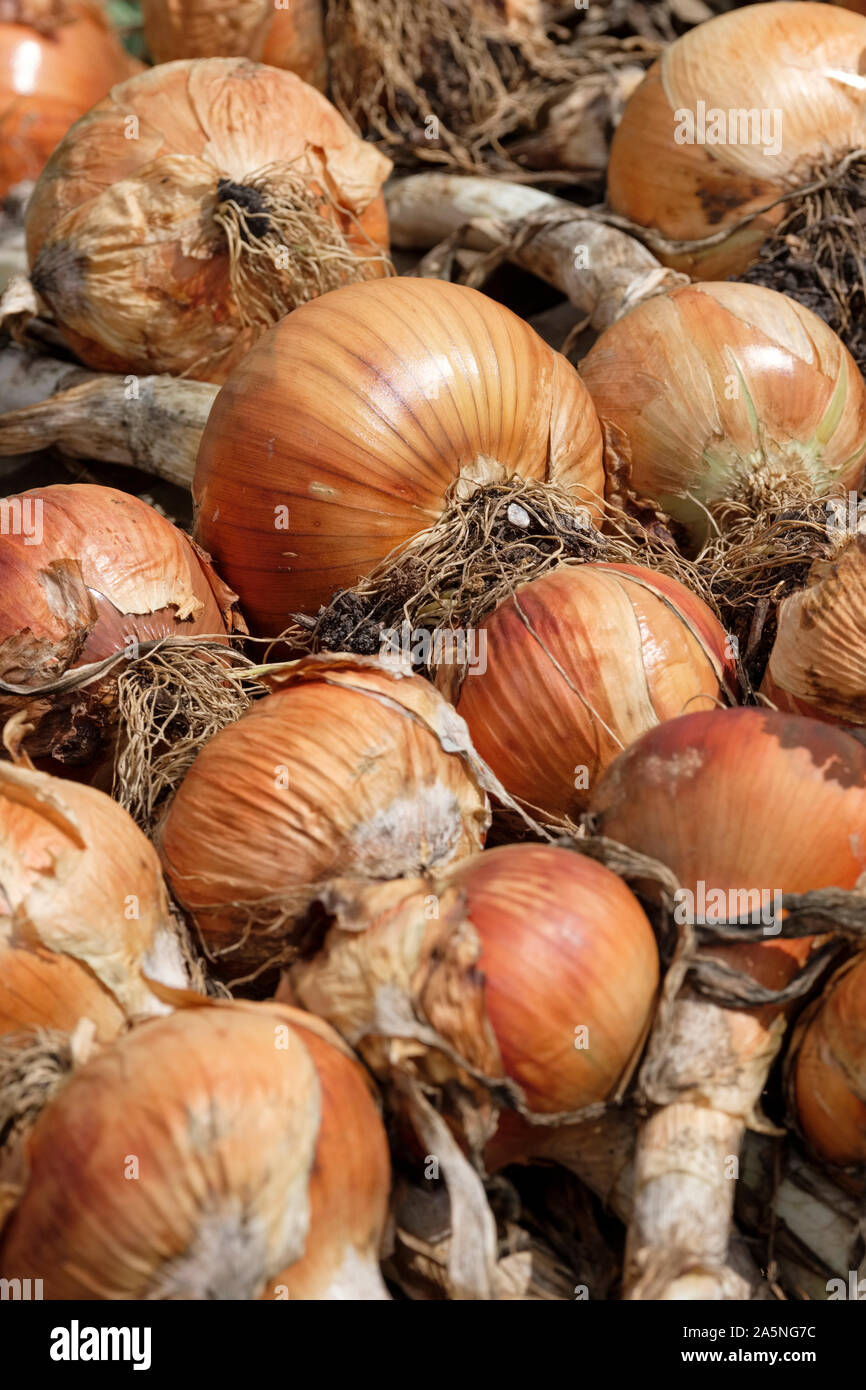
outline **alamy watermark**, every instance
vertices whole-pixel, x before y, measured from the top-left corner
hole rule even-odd
[[[733,924],[762,926],[765,935],[778,935],[782,927],[783,895],[779,889],[731,889],[709,888],[703,880],[698,880],[695,892],[690,889],[678,889],[675,894],[674,920],[680,925],[722,925]]]
[[[782,148],[783,111],[778,108],[725,109],[707,106],[705,101],[699,100],[694,108],[678,108],[674,113],[676,124],[674,138],[677,144],[693,144],[713,146],[728,146],[745,145],[759,147],[765,157],[778,156]]]
[[[43,500],[25,495],[0,499],[0,536],[10,535],[23,536],[25,545],[41,545],[43,537]]]
[[[465,667],[468,674],[485,674],[487,667],[487,634],[485,629],[436,629],[414,628],[407,620],[398,628],[383,628],[380,634],[380,657],[385,663],[423,665],[454,665]]]

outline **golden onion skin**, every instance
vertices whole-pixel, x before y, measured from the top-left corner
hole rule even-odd
[[[788,1080],[799,1126],[811,1146],[824,1162],[845,1166],[866,1162],[866,962],[862,953],[842,968],[804,1018],[793,1045],[793,1063]]]
[[[125,1021],[123,1012],[110,993],[87,968],[72,957],[48,951],[38,946],[16,946],[0,943],[0,1036],[29,1033],[37,1029],[48,1029],[71,1034],[82,1019],[87,1019],[93,1024],[97,1040],[108,1041],[123,1029]]]
[[[85,785],[0,761],[0,941],[8,946],[42,947],[74,958],[108,989],[127,1016],[161,1011],[146,979],[182,986],[187,982],[156,851],[124,809],[104,793]]]
[[[201,750],[173,800],[160,830],[161,857],[173,892],[195,920],[208,943],[234,969],[236,963],[261,964],[275,958],[322,887],[338,874],[365,879],[391,879],[439,868],[481,847],[489,818],[486,796],[477,780],[467,732],[445,700],[422,678],[384,670],[374,659],[325,657],[304,661],[290,673],[288,687],[257,702],[240,720],[218,733]],[[269,915],[280,923],[268,930]]]
[[[776,636],[760,691],[779,709],[853,726],[866,724],[866,536],[854,535],[831,560],[814,564],[807,586],[783,599],[778,607]]]
[[[73,123],[82,116],[116,84],[139,72],[143,65],[126,53],[101,4],[88,0],[64,0],[49,7],[28,4],[28,0],[11,0],[4,5],[0,27],[0,199],[15,185],[38,177],[51,153]]]
[[[168,372],[221,382],[263,331],[260,323],[244,321],[232,284],[228,246],[213,218],[221,178],[240,185],[264,168],[301,162],[310,184],[324,179],[336,202],[348,210],[336,217],[352,249],[364,257],[387,245],[387,219],[380,191],[391,162],[357,138],[325,97],[290,73],[240,58],[185,59],[151,68],[117,87],[68,132],[42,173],[27,211],[27,247],[35,283],[76,355],[95,369],[142,374]]]
[[[736,688],[736,674],[724,631],[707,606],[679,582],[640,567],[596,563],[561,567],[522,587],[484,621],[486,669],[468,670],[455,706],[466,721],[478,752],[512,795],[553,816],[575,815],[584,808],[602,773],[619,752],[652,725],[690,710],[712,707]]]
[[[42,1277],[47,1299],[250,1299],[262,1296],[268,1280],[308,1257],[308,1276],[322,1297],[346,1297],[347,1278],[354,1273],[359,1290],[361,1265],[375,1297],[383,1297],[380,1278],[371,1265],[384,1222],[388,1189],[387,1145],[378,1115],[357,1063],[320,1037],[295,1011],[278,1005],[235,1003],[188,1008],[139,1026],[82,1066],[41,1114],[29,1138],[27,1183],[0,1241],[2,1277]],[[343,1229],[340,1209],[310,1200],[313,1173],[324,1195],[336,1193],[348,1176],[344,1160],[347,1143],[361,1150],[350,1176],[365,1162],[370,1172],[353,1197],[363,1208],[350,1232]],[[326,1104],[333,1111],[326,1135],[321,1119]],[[352,1244],[366,1220],[366,1246]],[[326,1265],[314,1279],[315,1251]],[[334,1053],[323,1065],[322,1046]]]
[[[710,889],[762,889],[794,894],[828,887],[853,888],[866,865],[866,748],[848,734],[817,721],[764,709],[745,708],[684,715],[649,731],[615,760],[594,793],[590,804],[599,832],[669,865],[682,886],[694,892],[699,879]]]
[[[0,681],[33,690],[34,695],[0,691],[0,719],[26,708],[34,728],[25,745],[32,757],[52,757],[56,764],[91,764],[96,771],[112,741],[116,712],[116,667],[78,691],[40,694],[39,690],[70,670],[166,637],[206,637],[228,642],[227,632],[244,626],[235,610],[235,595],[222,583],[201,551],[160,513],[139,498],[111,488],[84,483],[33,489],[5,500],[7,534],[0,535]]]
[[[658,953],[652,929],[639,903],[617,876],[592,860],[555,847],[536,845],[505,846],[464,861],[449,874],[450,882],[466,892],[467,915],[483,943],[479,966],[485,978],[484,994],[487,1014],[498,1042],[504,1074],[521,1085],[528,1107],[535,1112],[572,1111],[609,1097],[640,1040],[651,1014],[658,980]],[[588,1047],[577,1047],[575,1038],[579,1026],[588,1030]]]
[[[460,1063],[491,1079],[509,1079],[521,1088],[525,1109],[537,1114],[569,1112],[607,1098],[640,1041],[652,1009],[658,978],[658,953],[650,924],[636,899],[615,874],[586,857],[551,845],[510,845],[468,857],[438,877],[357,891],[340,902],[336,920],[317,956],[292,966],[292,990],[303,1005],[327,1020],[358,1050],[379,1079],[388,1080],[397,1070],[441,1085],[454,1075],[471,1085]],[[418,1043],[402,1049],[381,1022],[387,1011],[399,1018],[405,1011],[419,1023]],[[453,1051],[437,1050],[430,1029]]]
[[[289,6],[276,9],[272,0],[143,0],[142,8],[148,48],[156,63],[163,63],[183,58],[241,56],[294,72],[306,82],[324,92],[327,84],[327,57],[324,39],[323,0],[292,0]]]
[[[615,438],[608,461],[609,491],[623,498],[646,498],[661,505],[699,543],[707,533],[706,508],[730,499],[741,500],[758,511],[772,496],[820,496],[838,488],[856,488],[862,478],[866,453],[866,385],[852,358],[836,334],[815,314],[780,293],[749,284],[707,283],[683,287],[638,306],[601,335],[579,369],[603,424]]]
[[[519,476],[558,483],[598,517],[604,488],[599,427],[590,400],[574,369],[509,310],[471,289],[435,280],[394,279],[343,287],[300,307],[265,336],[240,364],[217,397],[204,432],[195,472],[196,536],[239,592],[253,631],[271,636],[283,631],[293,610],[314,611],[339,589],[354,584],[393,549],[441,517],[449,490],[462,478],[466,486]]]
[[[753,220],[714,246],[659,253],[664,262],[701,279],[721,279],[741,273],[756,257],[762,241],[782,216],[782,206],[757,214],[781,194],[808,181],[810,169],[866,146],[866,101],[861,80],[866,50],[866,18],[808,0],[780,0],[736,9],[697,26],[668,47],[628,103],[613,138],[608,173],[608,202],[615,212],[674,241],[702,240],[751,215]],[[697,123],[701,101],[705,112],[753,111],[781,114],[781,131],[768,127],[762,141],[731,139],[729,128],[725,143],[677,142],[677,130],[687,133],[679,113],[691,111]]]

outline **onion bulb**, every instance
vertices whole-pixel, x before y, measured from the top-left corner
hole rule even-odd
[[[820,3],[780,1],[735,9],[693,28],[668,47],[629,101],[613,137],[608,175],[608,202],[616,213],[673,241],[699,241],[732,227],[730,236],[703,247],[667,250],[652,243],[666,263],[703,279],[721,279],[742,272],[756,256],[764,238],[783,215],[783,204],[763,212],[779,195],[807,184],[811,174],[866,146],[866,105],[862,77],[862,55],[866,46],[866,19]],[[746,219],[746,226],[734,231],[734,224]]]
[[[373,658],[312,657],[288,669],[283,688],[253,705],[238,721],[219,732],[202,749],[171,802],[160,832],[162,859],[174,894],[196,923],[208,950],[236,973],[243,967],[262,968],[290,955],[303,932],[304,915],[325,884],[337,874],[364,879],[393,879],[443,867],[481,847],[489,816],[479,765],[463,722],[426,681],[382,666]]]
[[[559,847],[525,844],[502,847],[467,859],[435,878],[363,891],[337,884],[329,901],[337,916],[318,955],[291,968],[291,987],[301,1004],[330,1021],[383,1081],[401,1070],[441,1087],[454,1078],[470,1088],[479,1080],[489,1117],[483,1141],[496,1133],[498,1105],[490,1114],[491,1087],[530,1122],[523,1137],[528,1154],[533,1152],[532,1116],[572,1112],[610,1097],[640,1043],[651,1015],[658,978],[658,955],[651,927],[638,902],[616,875],[590,859]]]
[[[209,636],[219,640],[240,621],[234,611],[234,595],[222,584],[205,557],[186,536],[149,505],[134,496],[106,487],[84,484],[35,489],[3,500],[0,506],[0,718],[24,709],[34,730],[24,744],[33,757],[49,757],[61,764],[92,763],[112,740],[117,717],[116,666],[99,679],[69,690],[40,691],[76,668],[121,653],[137,655],[138,645],[172,635]]]
[[[455,702],[470,731],[476,749],[511,794],[553,816],[573,815],[584,806],[601,773],[619,752],[652,725],[682,713],[712,706],[736,687],[735,665],[726,649],[726,635],[708,607],[678,581],[636,566],[595,563],[560,567],[522,587],[483,622],[476,644],[484,654],[484,665],[467,671]],[[447,677],[455,668],[443,667],[440,674]]]
[[[43,1278],[46,1299],[244,1300],[260,1298],[273,1278],[275,1298],[386,1299],[376,1259],[387,1208],[389,1169],[385,1134],[362,1070],[317,1021],[279,1005],[235,1003],[188,1008],[138,1026],[78,1069],[38,1118],[25,1147],[27,1183],[0,1239],[0,1276]]]
[[[99,0],[5,0],[0,9],[0,200],[18,183],[37,178],[52,151],[71,125],[115,85],[139,71],[142,65],[125,52]]]
[[[383,156],[357,138],[325,98],[294,75],[238,58],[183,60],[150,69],[118,87],[66,135],[41,176],[27,212],[27,244],[34,286],[49,306],[67,342],[84,362],[99,369],[141,374],[171,372],[205,380],[222,381],[265,329],[301,301],[352,278],[382,273],[388,228],[380,189],[391,165]]]
[[[825,988],[820,998],[801,1017],[788,1056],[789,1087],[800,1129],[821,1159],[839,1166],[866,1163],[866,957],[861,953],[841,969]]]
[[[678,921],[731,923],[748,916],[763,932],[757,941],[701,947],[697,961],[705,971],[725,967],[771,991],[784,990],[810,958],[816,938],[784,938],[783,895],[832,887],[853,888],[866,867],[866,747],[831,725],[767,710],[749,708],[687,715],[649,730],[611,765],[591,801],[597,831],[669,866],[679,883]],[[673,1004],[666,1026],[650,1040],[647,1066],[655,1108],[640,1133],[635,1169],[635,1201],[626,1254],[626,1287],[633,1298],[674,1297],[680,1279],[699,1269],[709,1273],[724,1290],[733,1200],[729,1160],[739,1152],[746,1126],[751,1125],[784,1031],[784,1002],[731,1008],[699,993],[687,982]]]
[[[72,956],[60,954],[37,946],[16,946],[4,943],[0,947],[0,1036],[26,1034],[39,1029],[48,1029],[71,1035],[82,1019],[89,1020],[99,1041],[108,1042],[124,1027],[124,1015],[117,1001],[88,968]]]
[[[157,853],[125,811],[110,798],[92,787],[0,762],[0,946],[42,948],[79,961],[109,991],[127,1016],[163,1010],[148,985],[149,978],[174,987],[188,984],[180,940],[173,926]]]
[[[762,889],[794,894],[827,887],[853,888],[866,866],[866,838],[862,835],[866,805],[866,748],[845,732],[813,720],[762,709],[748,708],[686,715],[653,728],[617,758],[593,794],[591,807],[599,832],[665,864],[673,871],[682,887],[696,893],[699,879],[710,890]],[[774,951],[797,943],[767,939]]]
[[[142,8],[148,48],[156,64],[183,58],[244,57],[293,72],[306,82],[324,92],[327,80],[327,58],[324,40],[323,0],[246,0],[143,0]]]
[[[866,458],[866,386],[850,354],[833,331],[813,313],[784,295],[755,285],[718,283],[684,287],[642,303],[601,335],[580,368],[611,445],[607,463],[610,492],[625,499],[651,499],[686,529],[695,545],[709,533],[708,514],[728,503],[743,504],[757,514],[770,506],[826,494],[834,489],[857,488]]]
[[[778,709],[851,725],[866,724],[866,535],[852,536],[831,559],[814,563],[806,586],[782,600],[778,609],[776,634],[761,690]]]
[[[555,483],[597,517],[603,489],[600,430],[589,398],[574,369],[510,311],[473,290],[437,280],[393,279],[345,287],[302,307],[265,336],[234,371],[214,403],[200,446],[193,489],[197,512],[196,535],[237,590],[253,630],[268,636],[283,631],[293,610],[314,611],[342,587],[352,586],[392,551],[441,519],[454,488],[483,497],[485,488],[507,484],[513,476]]]

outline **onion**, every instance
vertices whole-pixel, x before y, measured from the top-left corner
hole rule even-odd
[[[141,65],[125,52],[98,0],[4,0],[0,10],[0,200],[15,184],[37,178],[52,150],[74,122],[115,85],[141,69]]]
[[[160,832],[162,858],[174,894],[194,919],[209,951],[233,969],[263,968],[291,955],[302,935],[306,910],[335,874],[385,880],[443,867],[480,847],[489,817],[481,770],[462,721],[427,682],[365,658],[318,657],[305,660],[286,673],[284,688],[256,703],[240,720],[221,731],[201,750],[170,806]]]
[[[821,1160],[841,1167],[866,1163],[866,958],[862,953],[843,966],[801,1018],[788,1053],[789,1087],[799,1127]]]
[[[42,948],[72,957],[89,969],[128,1015],[163,1011],[147,984],[150,978],[171,986],[186,986],[188,977],[180,942],[172,922],[158,858],[152,846],[123,809],[97,789],[0,762],[0,942],[6,946]]]
[[[268,1281],[277,1277],[277,1298],[387,1298],[375,1260],[387,1208],[389,1176],[386,1138],[361,1069],[315,1020],[273,1004],[226,1003],[187,1009],[137,1027],[77,1070],[40,1116],[29,1138],[27,1184],[0,1240],[0,1276],[42,1278],[48,1299],[252,1299],[262,1296]]]
[[[514,478],[554,482],[597,517],[603,485],[600,432],[591,403],[575,371],[513,313],[472,290],[434,280],[401,279],[345,287],[296,311],[252,350],[218,395],[204,431],[194,482],[198,540],[213,554],[228,582],[237,588],[254,631],[276,636],[295,609],[313,610],[440,519],[458,482],[463,495],[484,495]]]
[[[36,1029],[49,1029],[71,1035],[81,1020],[86,1019],[92,1023],[96,1038],[105,1043],[118,1034],[124,1025],[124,1015],[116,1000],[91,972],[74,957],[53,952],[40,947],[15,946],[3,943],[0,947],[0,1036],[27,1034]]]
[[[760,911],[767,939],[701,949],[705,970],[715,963],[735,970],[771,991],[785,988],[809,957],[815,938],[785,939],[780,933],[780,895],[834,887],[853,888],[866,867],[866,749],[842,731],[815,721],[754,708],[685,715],[647,732],[612,764],[590,802],[599,832],[670,867],[681,886],[683,920],[731,921]],[[641,1132],[636,1165],[635,1207],[627,1253],[626,1284],[634,1297],[668,1297],[679,1276],[700,1269],[721,1277],[727,1254],[734,1183],[729,1180],[730,1158],[738,1154],[746,1124],[751,1124],[784,1028],[781,1003],[752,1008],[724,1007],[687,986],[671,1006],[666,1026],[653,1035],[643,1073],[649,1096],[658,1106]]]
[[[40,178],[27,213],[27,242],[34,285],[48,304],[68,343],[86,364],[112,371],[184,373],[203,380],[223,380],[264,329],[301,301],[352,278],[381,273],[388,232],[380,188],[390,166],[383,156],[357,139],[325,98],[292,74],[231,57],[181,61],[150,69],[117,88],[67,134]]]
[[[610,1097],[647,1030],[658,979],[658,955],[650,924],[637,901],[617,876],[592,860],[555,846],[525,844],[502,847],[465,860],[434,880],[357,891],[338,885],[330,899],[338,914],[319,954],[292,967],[290,979],[298,1001],[333,1024],[383,1081],[401,1070],[441,1086],[457,1078],[464,1086],[486,1077],[476,1121],[466,1112],[463,1122],[480,1125],[469,1141],[489,1140],[496,1131],[498,1105],[510,1103],[525,1119],[574,1111]],[[534,1152],[531,1124],[523,1137],[527,1153]],[[485,1108],[488,1116],[487,1134],[479,1133]],[[491,1111],[491,1089],[499,1096]]]
[[[84,484],[36,489],[5,499],[0,506],[0,718],[23,709],[34,731],[25,744],[34,757],[50,757],[60,764],[93,763],[113,741],[117,719],[116,665],[100,679],[66,689],[51,690],[68,672],[118,654],[137,655],[138,645],[173,635],[206,635],[227,642],[226,631],[241,623],[233,611],[235,596],[221,583],[201,551],[152,507],[135,497],[110,488]]]
[[[861,819],[866,809],[866,748],[847,734],[812,720],[754,708],[690,714],[652,729],[614,761],[592,798],[591,807],[600,833],[669,865],[682,887],[696,893],[698,880],[704,880],[707,890],[778,890],[789,895],[827,887],[853,888],[866,866],[866,846]],[[798,944],[774,939],[766,944],[772,953]]]
[[[618,752],[655,723],[691,710],[711,707],[737,684],[723,630],[705,604],[677,581],[637,566],[598,564],[561,567],[522,587],[485,620],[475,641],[485,661],[466,671],[455,704],[468,726],[476,749],[511,794],[554,816],[574,814],[587,803],[589,790]],[[439,678],[447,680],[454,667],[442,667]]]
[[[156,63],[165,63],[176,59],[223,56],[245,57],[294,72],[305,81],[324,92],[327,82],[327,58],[324,41],[323,0],[298,0],[276,7],[273,0],[142,0],[144,26],[149,50]]]
[[[754,259],[765,236],[783,215],[782,205],[762,212],[779,195],[807,184],[812,169],[838,163],[848,152],[866,147],[866,111],[860,65],[866,39],[864,18],[826,5],[799,1],[745,6],[693,28],[666,49],[628,103],[613,137],[608,175],[608,201],[614,211],[674,242],[700,241],[732,227],[731,234],[699,247],[652,245],[666,262],[704,279],[721,279],[740,272]],[[743,219],[750,219],[741,230],[732,228]]]
[[[759,514],[769,508],[859,485],[866,455],[866,386],[845,346],[821,319],[788,297],[755,285],[718,283],[684,287],[641,304],[601,335],[580,368],[609,439],[609,492],[627,499],[652,499],[685,528],[695,545],[708,534],[708,511],[720,514],[738,505]]]
[[[761,690],[779,709],[846,724],[864,725],[866,716],[866,537],[854,534],[832,559],[813,565],[807,586],[786,597],[779,606],[776,635]]]

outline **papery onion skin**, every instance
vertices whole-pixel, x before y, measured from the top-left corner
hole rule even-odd
[[[481,847],[489,816],[487,801],[466,755],[454,751],[457,741],[470,748],[467,731],[448,704],[423,679],[384,669],[373,658],[309,658],[288,675],[288,687],[256,703],[240,720],[221,731],[202,749],[173,800],[160,831],[161,856],[174,894],[195,920],[208,945],[231,967],[275,961],[322,885],[338,874],[366,879],[396,878],[441,867]]]
[[[760,690],[777,708],[843,724],[861,726],[866,722],[866,536],[855,534],[829,562],[814,564],[807,585],[781,601],[777,613],[777,633]]]
[[[30,11],[39,9],[22,0],[12,2],[0,13],[0,199],[21,181],[37,179],[51,152],[73,123],[114,86],[141,70],[142,65],[125,52],[101,5],[93,0],[64,0],[51,8],[43,23],[34,28]]]
[[[339,589],[354,584],[392,550],[441,517],[449,489],[462,477],[466,484],[503,481],[514,475],[558,483],[598,517],[604,486],[599,427],[589,398],[573,368],[509,310],[471,289],[436,280],[394,279],[343,287],[304,305],[264,337],[233,373],[214,404],[200,447],[193,490],[197,509],[196,535],[240,594],[252,630],[271,636],[281,632],[293,611],[314,611]]]
[[[462,1073],[462,1084],[471,1085],[459,1063],[438,1050],[428,1035],[431,1027],[465,1063],[492,1080],[509,1078],[521,1087],[527,1111],[549,1115],[574,1110],[607,1098],[630,1060],[649,1020],[658,979],[658,954],[650,924],[635,898],[615,874],[585,857],[551,845],[511,845],[469,857],[440,877],[359,892],[347,920],[340,911],[318,955],[291,968],[292,989],[304,1006],[326,1018],[362,1055],[381,1080],[402,1068],[436,1084]],[[401,1016],[404,1008],[419,1022],[419,1044],[403,1048],[389,1044],[385,1016]],[[534,1137],[530,1124],[521,1152],[532,1154]]]
[[[315,1064],[322,1093],[321,1117],[317,1154],[339,1156],[339,1162],[317,1162],[312,1171],[309,1186],[312,1237],[302,1258],[276,1275],[263,1294],[262,1298],[342,1301],[383,1300],[388,1297],[376,1264],[388,1212],[390,1164],[387,1140],[366,1073],[333,1044],[304,1026],[304,1015],[298,1012],[293,1026],[302,1031],[304,1044]]]
[[[466,893],[468,916],[483,943],[479,966],[484,975],[486,1009],[500,1048],[504,1072],[521,1086],[530,1109],[537,1112],[571,1111],[607,1098],[623,1072],[649,1020],[658,980],[658,953],[650,924],[636,899],[617,876],[594,861],[562,849],[539,845],[505,846],[464,861],[448,877]],[[588,1029],[588,1047],[577,1047],[575,1034],[581,1025]]]
[[[157,64],[184,58],[227,56],[241,56],[291,71],[321,91],[326,91],[327,71],[322,0],[291,0],[290,4],[277,8],[272,0],[143,0],[142,6],[148,49]]]
[[[849,352],[828,324],[798,303],[775,291],[748,284],[707,283],[684,287],[641,304],[602,334],[579,368],[601,420],[617,437],[607,464],[609,494],[651,499],[688,530],[692,542],[699,543],[708,533],[706,508],[733,498],[759,509],[773,497],[821,496],[833,490],[858,487],[866,458],[866,385]]]
[[[669,866],[698,911],[702,900],[719,916],[710,894],[721,891],[735,911],[722,912],[721,920],[758,910],[762,893],[767,914],[777,909],[776,894],[796,894],[830,887],[853,888],[866,867],[866,748],[843,731],[817,721],[766,709],[748,708],[686,715],[649,731],[613,763],[591,798],[590,808],[597,831]],[[766,936],[761,942],[707,947],[705,952],[750,975],[769,988],[782,989],[814,949],[814,937],[784,938],[784,922],[765,922]],[[762,1028],[779,1012],[775,1006],[746,1011]]]
[[[342,1162],[347,1143],[359,1148],[370,1169],[367,1187],[355,1192],[373,1236],[381,1234],[389,1186],[386,1141],[370,1095],[362,1128],[349,1134],[345,1121],[358,1118],[357,1093],[359,1066],[332,1046],[325,1089],[320,1079],[321,1047],[294,1010],[271,1004],[234,1003],[185,1009],[136,1028],[79,1069],[41,1115],[27,1141],[28,1183],[0,1241],[0,1270],[4,1276],[43,1277],[46,1298],[175,1300],[260,1297],[269,1278],[316,1250],[341,1259],[352,1254],[352,1240],[340,1227],[341,1211],[311,1207],[311,1179],[315,1169],[321,1189],[332,1192],[345,1174]],[[327,1137],[321,1121],[325,1103],[334,1111]],[[343,1107],[342,1085],[348,1086],[349,1108]]]
[[[0,537],[0,681],[34,689],[32,696],[0,692],[0,719],[26,707],[36,728],[25,745],[32,756],[50,756],[62,763],[90,762],[111,736],[117,669],[78,692],[39,696],[39,689],[74,668],[167,636],[206,636],[227,641],[227,631],[243,625],[234,607],[235,596],[219,579],[205,557],[183,533],[139,497],[90,483],[36,488],[2,501],[3,533]]]
[[[827,887],[853,888],[866,866],[866,749],[847,733],[816,721],[762,709],[739,709],[685,715],[648,732],[613,763],[591,799],[591,809],[599,832],[669,865],[682,887],[694,892],[699,879],[710,889],[760,888],[794,894]],[[788,943],[769,941],[774,948]]]
[[[71,956],[89,969],[112,994],[127,1016],[164,1011],[146,983],[149,976],[169,985],[185,986],[188,982],[180,947],[173,928],[157,853],[126,812],[101,791],[78,783],[0,762],[0,941],[7,946],[40,946]]]
[[[37,1029],[50,1029],[71,1034],[81,1019],[86,1018],[94,1025],[96,1039],[105,1043],[121,1031],[125,1023],[123,1011],[110,993],[86,967],[72,957],[48,951],[42,948],[0,944],[0,1036],[25,1034]]]
[[[808,183],[810,169],[866,146],[866,105],[861,80],[863,51],[866,47],[866,19],[805,0],[746,6],[703,23],[669,46],[628,103],[613,137],[608,175],[608,202],[615,212],[674,241],[701,240],[750,215],[755,219],[716,245],[679,252],[654,249],[666,263],[701,279],[720,279],[741,273],[756,257],[762,241],[784,213],[783,205],[754,217],[784,191]],[[728,125],[726,143],[677,142],[676,131],[688,134],[681,112],[692,111],[698,136],[699,100],[705,112],[753,112],[774,122],[778,111],[780,131],[768,123],[760,141],[732,139]]]
[[[638,566],[595,563],[559,568],[521,587],[482,623],[486,669],[468,670],[455,705],[467,722],[477,750],[511,794],[553,816],[578,814],[605,768],[621,750],[653,724],[688,711],[712,707],[736,688],[736,672],[724,631],[707,606],[677,581]]]
[[[354,135],[329,101],[294,75],[243,59],[217,58],[179,61],[152,68],[117,88],[68,133],[53,155],[34,191],[27,215],[27,245],[35,283],[51,307],[64,336],[81,360],[98,369],[146,374],[168,372],[221,382],[263,331],[259,324],[244,325],[230,279],[228,245],[213,219],[221,177],[240,185],[266,167],[301,162],[311,184],[326,180],[329,191],[349,215],[338,217],[352,249],[364,256],[387,244],[387,220],[380,188],[390,168],[389,161]]]
[[[845,1166],[866,1162],[866,960],[861,953],[830,982],[808,1016],[795,1042],[791,1087],[798,1125],[815,1152],[827,1163]]]

